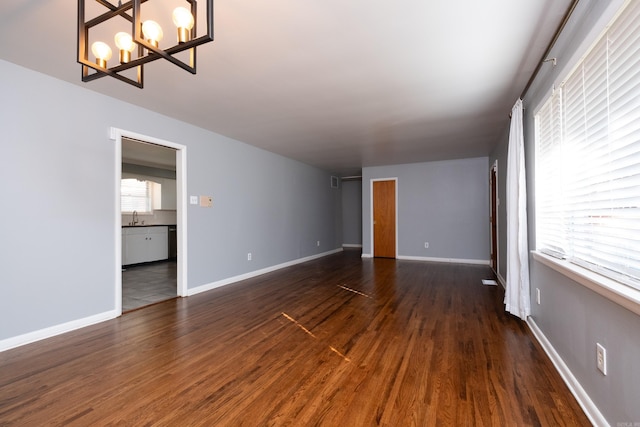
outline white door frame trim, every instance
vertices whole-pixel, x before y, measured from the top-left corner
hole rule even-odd
[[[398,216],[399,218],[398,209],[398,177],[390,177],[388,178],[376,178],[370,179],[370,225],[371,257],[375,257],[374,228],[374,217],[373,204],[374,202],[373,183],[377,181],[394,181],[395,187],[395,256],[396,260],[399,256],[398,249],[398,231]]]
[[[115,305],[116,317],[122,315],[122,223],[120,185],[122,173],[122,138],[133,139],[171,148],[176,150],[176,197],[177,203],[176,207],[177,213],[177,295],[182,297],[187,296],[187,223],[186,219],[187,207],[187,192],[186,188],[187,164],[187,146],[130,131],[112,127],[110,131],[110,139],[115,142],[115,157],[114,161],[115,179],[114,187],[115,207],[115,227],[114,231],[115,239]]]

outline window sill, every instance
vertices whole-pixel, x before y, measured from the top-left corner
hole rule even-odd
[[[589,270],[564,260],[558,259],[537,251],[531,251],[534,259],[552,269],[619,305],[633,312],[640,316],[640,291],[600,275]]]

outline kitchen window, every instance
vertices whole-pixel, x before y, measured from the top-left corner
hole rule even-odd
[[[134,178],[125,178],[121,180],[121,213],[131,213],[135,211],[138,213],[152,213],[154,209],[160,209],[161,203],[161,184],[150,180]]]

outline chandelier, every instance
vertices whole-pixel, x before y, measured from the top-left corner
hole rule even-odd
[[[86,2],[91,0],[78,0],[78,61],[82,66],[82,82],[88,82],[105,76],[109,76],[143,89],[143,64],[162,58],[193,74],[196,74],[196,46],[213,41],[213,0],[206,0],[206,34],[198,37],[196,28],[198,20],[196,0],[183,0],[189,8],[178,6],[173,10],[172,19],[177,30],[176,45],[161,48],[163,33],[162,27],[155,21],[150,19],[142,21],[141,16],[141,3],[166,3],[166,1],[132,0],[122,4],[121,0],[115,5],[107,0],[94,0],[106,10],[100,9],[102,13],[85,21]],[[119,51],[117,64],[109,64],[113,53],[110,45],[106,41],[96,40],[89,46],[90,41],[95,39],[94,33],[99,33],[98,28],[102,24],[110,29],[125,29],[125,31],[117,31],[112,35],[115,46]],[[89,48],[95,59],[89,59]],[[176,54],[189,50],[180,57]],[[125,72],[135,68],[135,71]]]

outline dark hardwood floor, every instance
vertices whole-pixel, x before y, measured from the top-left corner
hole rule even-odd
[[[39,426],[43,425],[316,426],[586,426],[588,420],[523,322],[504,313],[502,287],[481,285],[481,279],[492,278],[489,267],[360,258],[360,253],[351,250],[183,299],[173,299],[126,314],[120,318],[12,350],[0,353],[0,425]]]

